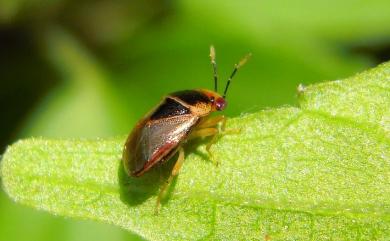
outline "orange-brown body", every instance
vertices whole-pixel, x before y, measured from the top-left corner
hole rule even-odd
[[[131,176],[138,177],[142,175],[157,164],[169,160],[176,152],[180,152],[171,173],[168,179],[161,189],[156,201],[156,212],[158,212],[161,200],[168,186],[179,171],[184,161],[184,151],[181,145],[189,139],[200,137],[212,136],[213,137],[206,147],[206,151],[211,155],[210,148],[220,131],[217,124],[222,124],[221,130],[223,130],[225,125],[225,120],[224,116],[208,117],[212,112],[224,110],[227,103],[225,99],[228,88],[233,77],[239,68],[244,65],[250,56],[250,54],[246,55],[235,67],[227,82],[222,96],[217,93],[217,67],[215,59],[215,50],[213,46],[210,47],[210,56],[214,74],[214,91],[202,89],[196,90],[186,90],[172,93],[166,96],[157,107],[138,122],[128,137],[124,147],[122,160],[126,171]]]
[[[224,109],[226,105],[226,101],[218,93],[207,90],[186,90],[168,94],[162,101],[152,112],[138,122],[126,141],[123,153],[123,160],[125,169],[129,175],[136,176],[140,176],[157,164],[170,159],[177,151],[179,146],[186,141],[190,135],[203,120],[213,112]]]

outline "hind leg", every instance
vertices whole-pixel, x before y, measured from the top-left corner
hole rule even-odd
[[[163,185],[160,190],[159,194],[157,198],[156,205],[155,214],[158,214],[161,204],[161,201],[164,197],[166,193],[166,192],[170,185],[174,177],[177,176],[181,168],[184,161],[184,149],[181,147],[179,147],[179,151],[178,149],[179,154],[178,158],[173,168],[169,177]]]

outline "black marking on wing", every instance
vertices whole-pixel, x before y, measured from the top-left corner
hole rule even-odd
[[[181,91],[175,92],[170,94],[170,96],[178,97],[181,100],[190,105],[193,105],[199,102],[206,102],[206,103],[210,102],[209,98],[206,95],[199,91],[195,90],[183,90],[185,91]]]
[[[150,118],[152,120],[158,120],[164,118],[175,116],[185,115],[190,113],[190,110],[175,100],[168,98],[166,98],[162,104],[154,111]]]

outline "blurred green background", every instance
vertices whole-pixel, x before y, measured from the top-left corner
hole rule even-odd
[[[229,105],[226,114],[231,117],[272,107],[295,104],[295,90],[299,83],[309,84],[319,81],[340,79],[390,59],[390,4],[389,0],[377,1],[308,1],[291,2],[283,1],[207,1],[203,0],[163,1],[86,0],[82,1],[60,0],[0,0],[0,154],[4,151],[7,145],[22,137],[41,136],[64,138],[77,137],[91,138],[123,135],[129,132],[136,121],[159,101],[164,94],[177,90],[196,88],[213,88],[212,71],[208,56],[209,44],[215,44],[220,78],[222,87],[235,64],[246,52],[253,52],[252,60],[240,71],[232,84],[228,97]],[[4,193],[0,191],[0,240],[57,240],[61,241],[80,240],[138,240],[137,236],[112,226],[85,221],[76,221],[57,217],[12,203]]]

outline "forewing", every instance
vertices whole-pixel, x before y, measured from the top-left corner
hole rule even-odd
[[[139,176],[157,163],[164,160],[170,153],[176,149],[178,145],[182,142],[197,122],[199,118],[196,116],[189,114],[176,116],[155,120],[151,120],[143,125],[139,133],[136,137],[134,153],[132,161],[132,168],[133,175]]]

